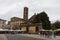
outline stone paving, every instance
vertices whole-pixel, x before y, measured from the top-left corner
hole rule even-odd
[[[0,34],[0,40],[7,40],[7,39],[6,35],[2,34]]]
[[[7,34],[7,36],[8,40],[43,40],[45,39],[37,38],[32,37],[21,35],[23,34],[15,34],[17,35],[13,34],[15,35],[9,34]]]
[[[39,35],[31,34],[0,34],[0,40],[60,40],[60,36],[56,36],[58,37],[51,39],[53,38],[46,38]]]
[[[21,35],[30,37],[34,38],[38,38],[48,40],[60,40],[60,36],[52,37],[52,36],[48,38],[49,37],[44,37],[40,35],[32,34],[21,34]]]

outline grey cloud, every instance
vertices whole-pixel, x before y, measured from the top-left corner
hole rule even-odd
[[[7,20],[11,18],[13,16],[21,17],[22,19],[23,15],[23,10],[24,6],[27,6],[29,9],[29,19],[34,13],[38,13],[42,11],[46,11],[46,12],[50,18],[51,21],[56,20],[60,18],[59,13],[60,15],[60,0],[0,0],[0,13],[0,18],[7,19]],[[2,14],[3,12],[3,15],[1,15]]]
[[[21,14],[18,10],[20,9],[15,10],[17,9],[12,9],[14,10],[9,11],[4,15],[0,15],[0,17],[1,19],[10,20],[11,17],[18,17],[22,18],[22,11]]]

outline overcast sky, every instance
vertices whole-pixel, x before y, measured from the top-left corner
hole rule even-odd
[[[23,9],[25,6],[29,8],[29,18],[35,13],[39,13],[43,11],[45,11],[48,15],[50,19],[51,22],[53,22],[57,20],[60,20],[60,0],[0,0],[0,17],[1,19],[10,20],[10,18],[16,16],[14,17],[18,17],[22,18],[23,16]]]

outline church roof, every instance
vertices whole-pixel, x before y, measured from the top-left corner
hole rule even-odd
[[[29,20],[31,22],[35,19],[36,15],[35,13]]]
[[[18,20],[27,21],[23,19],[18,17],[13,17],[12,16],[11,21],[20,21]]]

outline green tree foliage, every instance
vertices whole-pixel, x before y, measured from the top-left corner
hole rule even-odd
[[[53,24],[53,26],[51,26],[51,30],[56,30],[56,28]]]
[[[58,30],[60,27],[60,21],[56,21],[56,22],[51,25],[54,25]]]
[[[49,18],[45,12],[40,12],[42,13],[37,14],[33,22],[34,23],[42,23],[43,30],[44,29],[48,30],[51,29]]]

